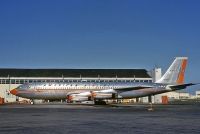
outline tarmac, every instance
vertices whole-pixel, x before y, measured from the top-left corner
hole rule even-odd
[[[180,105],[153,105],[154,111],[149,111],[147,110],[149,106],[145,105],[119,105],[103,106],[81,105],[57,105],[53,104],[49,105],[48,104],[42,105],[4,105],[0,106],[0,134],[69,134],[67,133],[76,134],[92,134],[90,133],[99,134],[120,134],[124,133],[129,134],[142,134],[146,133],[151,134],[161,134],[159,133],[175,134],[179,133],[184,134],[200,134],[200,104]]]

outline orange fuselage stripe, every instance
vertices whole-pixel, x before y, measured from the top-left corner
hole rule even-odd
[[[182,62],[181,67],[181,69],[178,76],[177,83],[178,84],[183,84],[184,82],[184,78],[185,70],[187,65],[187,61],[185,58]]]

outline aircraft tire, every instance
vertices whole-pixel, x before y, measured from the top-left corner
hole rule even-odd
[[[107,105],[105,101],[97,100],[95,100],[94,103],[96,105]]]

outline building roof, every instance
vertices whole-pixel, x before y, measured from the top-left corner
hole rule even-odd
[[[112,78],[110,77],[125,78],[151,78],[145,69],[0,69],[0,77],[40,77],[105,77]]]

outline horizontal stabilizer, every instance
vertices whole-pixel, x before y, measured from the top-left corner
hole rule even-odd
[[[197,84],[193,83],[189,83],[187,84],[182,84],[173,86],[169,86],[171,87],[171,89],[175,90],[184,89],[189,86],[196,85],[200,83],[195,83]]]

